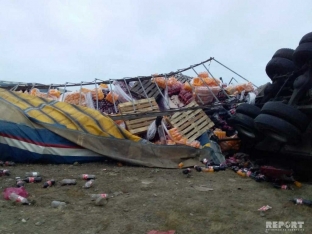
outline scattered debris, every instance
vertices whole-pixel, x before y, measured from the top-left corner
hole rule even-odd
[[[296,198],[289,200],[291,201],[297,205],[298,203],[298,205],[302,205],[303,204],[308,206],[312,206],[312,200],[308,200],[300,198]]]
[[[67,185],[76,185],[76,183],[77,183],[75,179],[63,179],[61,182],[61,184],[62,186]]]
[[[264,206],[258,209],[258,211],[266,211],[270,209],[271,209],[273,208],[268,205],[267,205],[265,206]]]
[[[94,180],[92,179],[90,180],[88,180],[83,187],[84,188],[88,189],[89,188],[93,185]]]
[[[62,208],[66,206],[66,203],[65,202],[57,201],[52,201],[51,204],[52,207],[55,208],[60,208],[58,207]]]
[[[192,186],[195,190],[202,191],[202,192],[213,191],[213,189],[208,187],[204,185],[199,185],[201,186]]]

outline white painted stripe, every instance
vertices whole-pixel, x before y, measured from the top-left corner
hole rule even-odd
[[[31,143],[26,142],[6,137],[4,137],[0,136],[0,143],[8,145],[12,147],[18,148],[20,149],[29,151],[34,153],[43,154],[53,155],[64,156],[73,156],[90,157],[94,156],[99,157],[104,156],[97,153],[87,149],[82,148],[82,149],[65,148],[49,147],[42,146]]]

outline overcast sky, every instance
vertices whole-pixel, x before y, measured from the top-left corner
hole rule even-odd
[[[95,78],[106,79],[170,72],[202,61],[214,57],[240,74],[258,85],[270,81],[265,72],[265,66],[277,49],[286,47],[295,49],[303,35],[312,31],[312,0],[291,1],[283,0],[252,1],[244,0],[213,1],[179,0],[163,0],[99,1],[95,0],[49,1],[26,1],[2,0],[0,10],[0,80],[49,83],[91,81]],[[228,82],[231,77],[238,77],[212,62],[210,66],[212,74],[216,77],[222,77]]]

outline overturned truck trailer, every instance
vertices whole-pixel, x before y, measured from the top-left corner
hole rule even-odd
[[[185,76],[180,72],[192,69],[198,75],[194,68],[203,65],[207,71],[212,76],[205,64],[215,59],[211,58],[203,62],[171,73],[151,76],[122,79],[116,81],[123,81],[132,100],[127,104],[132,106],[133,110],[122,113],[107,115],[99,112],[100,95],[97,91],[100,83],[107,84],[112,99],[117,98],[113,93],[118,91],[113,87],[115,82],[111,80],[105,81],[97,79],[93,82],[84,82],[77,84],[54,84],[48,85],[19,83],[13,86],[7,85],[0,89],[0,160],[11,160],[22,163],[58,163],[89,162],[102,161],[108,158],[131,164],[151,167],[174,168],[181,162],[186,166],[191,166],[197,163],[202,158],[212,159],[217,163],[223,162],[224,158],[217,145],[212,143],[196,148],[185,145],[160,145],[154,144],[133,133],[139,130],[137,129],[128,131],[115,123],[117,119],[130,122],[134,119],[145,123],[145,126],[138,128],[141,130],[158,116],[171,116],[175,113],[185,113],[184,117],[195,112],[193,118],[195,122],[199,119],[198,114],[203,109],[238,101],[227,94],[220,84],[219,93],[215,93],[207,84],[206,88],[213,98],[209,105],[195,92],[199,105],[187,105],[181,108],[153,109],[152,101],[161,98],[164,105],[168,104],[167,91],[168,91],[167,82],[169,77],[174,77],[187,83],[192,90],[197,89],[190,83],[190,77]],[[66,89],[70,86],[80,86],[79,103],[73,104],[63,102],[66,95]],[[94,84],[96,92],[92,94],[95,100],[92,107],[79,105],[88,96],[83,93],[84,86]],[[200,116],[201,124],[196,126],[196,133],[189,137],[194,138],[213,126],[213,123],[208,121],[206,117]],[[47,90],[46,96],[31,95],[21,92],[27,90],[31,91],[38,88]],[[59,99],[50,99],[49,91],[56,88],[62,88],[63,93]],[[151,78],[163,77],[165,81],[165,87],[159,87],[157,82],[151,82]],[[137,99],[144,98],[151,107],[140,109],[140,103]],[[122,103],[118,106],[117,100],[113,100],[113,110],[121,109]],[[131,87],[127,85],[131,82],[135,83]]]

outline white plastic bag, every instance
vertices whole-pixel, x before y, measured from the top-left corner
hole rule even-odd
[[[147,133],[147,140],[150,140],[154,138],[156,134],[157,130],[156,125],[156,120],[152,122],[148,128]]]
[[[159,101],[159,107],[161,111],[169,110],[170,108],[169,104],[170,104],[169,102],[169,98],[167,89],[166,88],[163,95],[164,97],[161,96],[161,97]]]
[[[116,81],[114,84],[114,89],[113,91],[119,96],[118,99],[121,102],[128,102],[132,101],[131,97],[126,93],[124,91]]]

